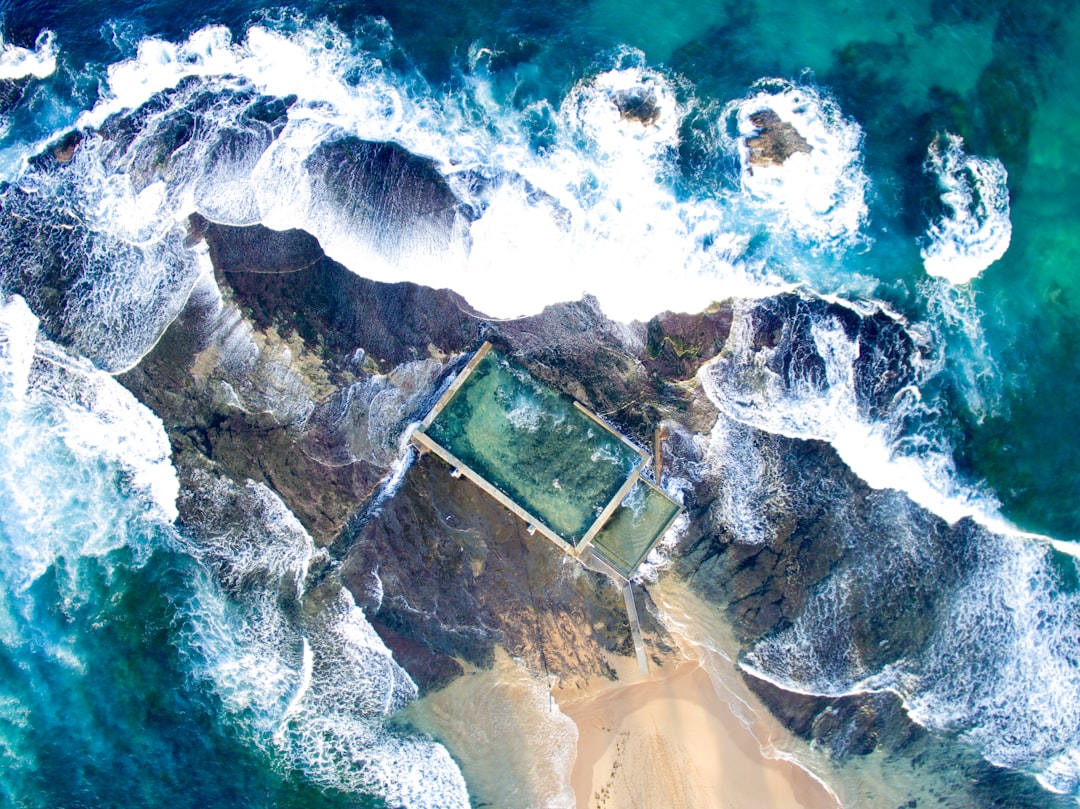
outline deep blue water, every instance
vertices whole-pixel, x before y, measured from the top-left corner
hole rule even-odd
[[[197,270],[170,245],[170,225],[194,203],[223,221],[309,228],[335,258],[355,252],[352,222],[319,199],[302,210],[289,207],[293,165],[284,149],[263,162],[216,163],[216,133],[237,126],[254,93],[298,96],[287,134],[300,151],[332,130],[397,141],[446,165],[526,177],[572,212],[578,225],[570,237],[551,230],[551,212],[509,189],[483,200],[470,255],[433,264],[418,246],[369,266],[377,275],[457,288],[482,310],[506,317],[590,292],[618,319],[646,318],[660,308],[700,309],[716,298],[791,285],[853,303],[876,302],[896,313],[921,348],[908,393],[870,413],[845,392],[853,347],[827,321],[817,324],[818,349],[831,357],[827,390],[746,407],[720,385],[710,393],[727,417],[768,431],[831,441],[851,468],[876,488],[895,488],[949,521],[973,515],[985,531],[977,574],[953,595],[958,605],[904,678],[878,684],[900,691],[918,721],[956,733],[991,762],[1036,775],[1047,789],[1080,795],[1080,641],[1073,542],[1080,540],[1079,371],[1080,367],[1079,178],[1080,12],[1076,2],[698,3],[433,3],[404,1],[261,8],[250,3],[1,3],[0,177],[38,190],[44,211],[73,206],[96,234],[84,278],[90,289],[152,289],[153,301],[88,297],[84,354],[104,372],[126,368],[181,302]],[[18,303],[3,309],[5,467],[0,512],[3,756],[0,795],[15,805],[353,805],[372,796],[412,795],[338,760],[314,761],[302,722],[318,714],[322,692],[297,690],[323,628],[287,626],[252,599],[213,585],[213,557],[194,554],[172,524],[168,463],[151,416],[136,417],[145,440],[127,455],[93,439],[96,409],[65,397],[65,376],[20,361],[33,328]],[[88,170],[67,187],[45,187],[25,160],[51,137],[178,86],[171,105],[193,104],[200,87],[233,100],[205,110],[206,140],[191,149],[169,190],[111,188]],[[801,170],[745,175],[737,135],[763,97],[798,123],[815,148]],[[756,650],[754,660],[779,682],[825,693],[845,693],[885,675],[858,669],[794,671],[772,661],[805,649],[812,630]],[[630,132],[611,117],[605,98],[629,85],[657,93],[666,112],[654,131]],[[223,661],[257,654],[228,635],[257,625],[272,641],[259,665],[277,667],[281,681],[264,693]],[[499,267],[536,256],[543,265],[569,268],[535,288],[490,284]],[[94,376],[105,409],[135,407],[105,374],[68,357],[73,373]],[[347,665],[372,666],[372,682],[405,700],[385,659],[367,648]],[[290,564],[258,563],[292,576],[315,551],[291,533],[281,541]],[[122,323],[132,310],[146,321],[98,340],[95,322]],[[364,710],[341,721],[387,740]],[[856,570],[852,585],[876,594],[884,585]],[[919,537],[919,528],[896,516],[896,536]],[[23,256],[5,240],[9,266]],[[827,619],[808,613],[796,628]],[[412,760],[395,747],[386,761]],[[59,491],[63,508],[43,506]]]

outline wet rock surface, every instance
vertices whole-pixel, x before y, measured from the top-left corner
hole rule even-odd
[[[649,440],[657,419],[689,409],[690,394],[649,371],[629,349],[640,345],[646,328],[608,322],[591,301],[555,307],[533,318],[499,324],[482,318],[452,292],[364,280],[326,258],[306,233],[226,227],[196,217],[188,240],[207,243],[216,274],[200,279],[185,309],[143,361],[120,379],[164,420],[179,470],[204,469],[238,484],[253,480],[275,492],[334,559],[334,568],[398,659],[424,690],[441,687],[462,671],[456,658],[484,666],[492,661],[495,644],[566,684],[614,675],[605,655],[634,653],[621,594],[608,580],[575,564],[466,480],[454,480],[442,460],[425,456],[413,464],[390,494],[381,489],[402,453],[401,434],[432,405],[440,384],[484,338],[490,339],[550,383],[609,413],[623,429]],[[700,331],[703,356],[715,351],[726,321],[719,309],[696,332],[689,319],[664,316],[649,327],[659,334],[669,322],[677,323],[684,343]],[[647,608],[647,592],[638,593],[645,640],[657,661],[674,650]],[[196,524],[201,507],[197,493],[181,500],[181,519]]]
[[[662,111],[658,103],[655,93],[641,88],[630,90],[620,91],[612,94],[612,100],[619,112],[622,120],[638,122],[643,126],[652,126],[658,122]]]
[[[869,666],[883,667],[924,646],[935,621],[943,567],[959,582],[976,561],[962,525],[950,527],[929,518],[895,493],[873,491],[852,474],[827,444],[768,434],[721,417],[702,389],[698,371],[731,353],[734,322],[750,323],[749,351],[764,351],[774,373],[792,385],[824,373],[806,322],[830,316],[875,368],[896,368],[894,380],[868,369],[864,407],[884,406],[900,384],[911,346],[886,317],[858,316],[791,295],[763,301],[738,316],[729,302],[697,314],[663,313],[647,323],[612,323],[589,298],[513,321],[490,321],[452,292],[360,279],[323,255],[316,241],[303,233],[227,227],[196,218],[188,241],[206,243],[215,271],[201,278],[183,311],[144,360],[120,379],[164,420],[186,492],[180,503],[181,522],[197,533],[217,506],[198,487],[208,474],[243,490],[253,480],[278,496],[328,555],[309,575],[311,594],[331,579],[345,586],[422,693],[441,688],[463,673],[462,663],[490,666],[498,644],[536,673],[567,686],[614,676],[607,655],[634,653],[621,594],[607,579],[574,563],[464,478],[454,479],[441,459],[423,455],[392,474],[405,455],[400,438],[433,404],[440,386],[486,338],[540,379],[584,402],[651,451],[657,428],[663,428],[665,469],[686,481],[684,496],[689,522],[664,574],[681,577],[729,617],[747,655],[801,621],[833,577],[883,566],[860,552],[856,537],[882,534],[882,553],[896,561],[879,577],[862,582],[866,607],[847,616],[843,628]],[[750,665],[745,674],[752,689],[790,729],[843,757],[927,744],[894,697],[805,697],[754,676]],[[656,618],[646,587],[635,587],[648,652],[656,664],[675,652],[673,641]],[[899,553],[898,513],[909,529],[933,536],[933,558],[921,560]],[[742,460],[725,466],[709,453],[721,439]],[[763,529],[757,534],[732,518],[733,513],[758,513]],[[748,462],[764,470],[756,480],[745,479]]]
[[[164,419],[179,470],[206,469],[239,485],[256,480],[277,494],[333,560],[317,574],[338,576],[422,691],[440,688],[462,672],[459,660],[489,666],[498,643],[533,669],[570,684],[613,675],[605,655],[633,653],[621,595],[608,580],[575,564],[466,480],[453,478],[440,458],[421,456],[388,491],[390,469],[402,457],[401,434],[432,405],[439,386],[483,339],[489,339],[542,380],[573,395],[650,449],[656,428],[663,425],[667,460],[678,475],[687,462],[702,462],[695,436],[709,433],[718,419],[695,378],[701,365],[719,357],[730,337],[734,313],[727,303],[695,315],[664,312],[645,324],[615,324],[589,299],[549,308],[534,317],[502,322],[486,320],[452,292],[365,280],[329,260],[307,233],[228,227],[196,218],[189,239],[207,243],[215,274],[201,279],[183,311],[144,360],[120,379]],[[697,591],[724,609],[748,646],[796,621],[819,584],[849,559],[847,512],[837,513],[835,504],[873,498],[825,444],[785,439],[745,428],[750,441],[790,480],[834,480],[843,496],[760,504],[772,530],[768,542],[752,544],[724,523],[722,493],[730,481],[700,473],[686,499],[690,524],[672,563],[672,573],[689,579]],[[763,699],[796,730],[824,740],[844,738],[845,751],[872,750],[880,733],[877,711],[856,711],[861,731],[826,703],[798,707],[782,689],[761,689]],[[782,350],[771,361],[806,364],[800,373],[814,374],[794,322],[807,304],[793,297],[763,303],[755,345]],[[646,586],[637,592],[647,648],[657,662],[673,651],[671,640],[651,612]],[[181,519],[198,524],[198,493],[181,502]],[[880,640],[887,616],[864,627],[868,650]],[[855,317],[847,326],[853,339],[877,327]],[[913,645],[930,622],[929,616],[912,630]]]
[[[756,134],[745,139],[749,154],[748,162],[751,167],[768,167],[781,166],[793,155],[797,153],[810,154],[813,147],[802,137],[791,123],[782,120],[776,112],[770,109],[766,109],[751,114],[749,120],[757,130]]]

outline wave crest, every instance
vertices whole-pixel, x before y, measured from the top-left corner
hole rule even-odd
[[[818,250],[823,246],[850,246],[859,242],[868,214],[865,196],[870,182],[862,166],[862,129],[855,121],[844,116],[835,100],[813,87],[778,79],[761,79],[752,86],[750,94],[727,104],[722,113],[725,150],[738,157],[741,168],[740,179],[742,191],[781,217],[779,227],[790,227],[800,239]],[[747,139],[756,136],[759,128],[751,118],[766,109],[774,112],[781,122],[791,125],[808,146],[810,151],[796,151],[779,165],[752,165]]]
[[[12,45],[4,42],[0,35],[0,80],[16,80],[31,77],[42,79],[55,73],[57,51],[55,37],[51,31],[45,30],[38,35],[33,50]]]
[[[931,142],[924,169],[936,178],[946,212],[930,225],[923,239],[921,255],[927,273],[947,280],[956,285],[968,283],[1003,256],[1009,247],[1012,231],[1007,171],[999,159],[972,156],[965,153],[961,137],[947,133]]]

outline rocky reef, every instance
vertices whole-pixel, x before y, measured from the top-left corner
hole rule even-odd
[[[791,156],[797,153],[809,154],[813,148],[799,133],[791,123],[782,120],[776,112],[770,109],[765,109],[751,114],[749,119],[756,129],[756,134],[745,139],[749,154],[748,162],[750,166],[767,167],[783,165]]]
[[[609,415],[645,441],[660,418],[690,407],[690,396],[662,373],[685,369],[691,354],[707,357],[723,342],[724,310],[696,318],[671,315],[630,331],[641,346],[648,330],[657,342],[644,367],[626,347],[624,328],[605,319],[590,301],[555,307],[536,317],[496,324],[476,314],[454,292],[364,280],[329,259],[306,233],[220,226],[195,216],[189,238],[206,240],[215,274],[201,278],[182,312],[143,361],[119,378],[164,420],[179,470],[206,469],[236,482],[255,479],[275,491],[321,546],[328,548],[341,578],[405,668],[424,689],[442,685],[461,670],[456,657],[480,666],[491,662],[495,644],[566,682],[613,675],[605,654],[633,652],[620,592],[603,577],[574,565],[465,480],[453,479],[442,461],[427,456],[412,464],[390,493],[384,487],[393,467],[411,453],[400,444],[407,426],[427,412],[440,384],[484,337],[525,362],[542,377]],[[644,630],[657,658],[672,650],[661,626],[645,611]]]

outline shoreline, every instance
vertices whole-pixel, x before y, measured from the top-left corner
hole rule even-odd
[[[581,689],[555,688],[554,695],[560,709],[578,728],[577,754],[570,779],[578,809],[629,809],[642,806],[678,806],[683,809],[838,809],[838,801],[820,781],[793,762],[765,757],[756,738],[718,694],[708,673],[696,660],[673,661],[642,676],[632,660],[616,660],[619,681],[595,683]]]

